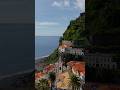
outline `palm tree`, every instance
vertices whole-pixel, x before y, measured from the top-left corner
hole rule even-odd
[[[52,88],[54,85],[55,79],[56,81],[56,76],[54,72],[50,72],[52,73],[49,73],[49,79],[51,82],[51,90],[52,90]]]
[[[42,80],[39,80],[39,82],[37,86],[37,89],[40,90],[49,90],[49,87],[48,80],[44,79],[40,79]]]
[[[71,75],[70,78],[70,85],[72,88],[72,90],[79,90],[81,85],[81,81],[80,80],[77,76],[73,75]]]

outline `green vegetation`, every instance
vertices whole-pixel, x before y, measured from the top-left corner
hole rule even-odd
[[[50,90],[48,80],[44,79],[39,80],[39,82],[40,83],[36,84],[35,88],[38,90]]]
[[[86,13],[81,13],[79,17],[74,20],[71,20],[69,25],[63,35],[64,36],[60,38],[59,42],[61,43],[62,40],[79,40],[80,44],[84,47],[90,47],[93,52],[97,52],[106,53],[106,52],[113,53],[119,53],[120,51],[120,32],[119,27],[120,29],[119,21],[120,17],[120,11],[119,0],[87,0],[86,3]],[[49,57],[47,61],[47,63],[51,63],[56,62],[58,54],[56,49]]]
[[[82,45],[84,46],[85,45],[89,45],[88,38],[87,40],[86,34],[87,36],[85,29],[85,13],[81,13],[81,15],[76,19],[71,21],[69,26],[68,26],[66,31],[64,32],[63,36],[63,40],[79,40]]]
[[[67,28],[63,35],[63,37],[60,37],[59,42],[60,45],[62,41],[63,40],[79,40],[80,42],[83,46],[89,45],[89,44],[88,40],[84,34],[85,34],[84,30],[85,32],[85,13],[82,13],[81,16],[80,15],[77,19],[73,20],[70,21],[70,24]],[[47,64],[54,63],[58,60],[59,53],[58,55],[58,50],[57,49],[47,58],[47,60],[43,61]]]
[[[81,82],[79,78],[77,76],[73,75],[71,75],[70,78],[70,85],[72,88],[72,90],[79,90],[80,86],[81,86]]]
[[[51,81],[51,90],[52,90],[52,89],[54,86],[54,85],[56,78],[56,74],[54,72],[50,72],[52,73],[49,73],[49,80]]]
[[[110,45],[112,45],[114,49],[115,47],[116,49],[116,45],[120,45],[120,41],[119,43],[120,38],[119,33],[120,35],[120,29],[119,31],[120,25],[119,27],[120,11],[119,0],[101,0],[87,0],[86,3],[86,15],[85,17],[85,13],[81,13],[81,14],[76,20],[72,20],[66,31],[64,32],[63,37],[64,40],[81,40],[81,44],[84,46],[87,45],[91,45],[93,48],[95,44],[96,49],[97,48],[105,47],[106,48]]]
[[[52,72],[50,73],[49,74],[49,79],[53,84],[56,78],[55,74],[56,73]]]
[[[81,43],[84,47],[86,45],[91,45],[91,47],[94,47],[102,49],[102,47],[105,47],[107,49],[109,45],[114,46],[111,48],[116,48],[116,45],[119,45],[120,47],[120,41],[119,43],[120,38],[119,33],[120,35],[120,29],[119,31],[120,25],[119,27],[120,11],[119,0],[101,0],[87,0],[86,3],[86,15],[85,17],[85,13],[82,13],[76,20],[72,20],[66,31],[64,32],[63,37],[64,40],[81,40]]]
[[[85,29],[85,14],[83,14],[80,16],[75,20],[71,20],[69,26],[68,26],[66,31],[64,32],[63,37],[64,40],[80,40],[84,38],[84,36],[83,38],[81,34]]]
[[[84,45],[89,45],[89,43],[86,37],[83,35],[85,30],[85,13],[82,13],[81,16],[79,16],[76,20],[72,20],[70,23],[70,24],[67,28],[63,35],[63,37],[60,37],[59,44],[61,44],[62,40],[77,40],[82,41],[80,42]],[[58,55],[58,50],[56,49],[47,59],[46,61],[45,59],[45,63],[47,64],[54,63],[58,60],[59,53]]]
[[[119,41],[120,37],[119,35],[120,33],[120,29],[119,31],[120,25],[119,27],[120,11],[119,0],[87,0],[86,3],[86,29],[85,29],[88,35],[87,36],[89,40],[93,47],[95,45],[99,47],[103,47],[103,46],[107,48],[110,45],[114,46],[113,49],[116,45],[120,45]]]
[[[48,57],[45,61],[44,59],[44,63],[47,64],[53,64],[57,61],[59,57],[58,50],[56,48],[53,53],[49,56]]]

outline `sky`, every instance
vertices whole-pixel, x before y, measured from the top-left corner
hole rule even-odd
[[[80,15],[80,13],[85,11],[85,0],[35,0],[35,36],[62,36],[63,33],[66,29],[70,22],[70,20],[74,20],[76,18]]]

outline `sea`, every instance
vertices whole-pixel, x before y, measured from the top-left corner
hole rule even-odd
[[[10,55],[8,56],[4,56],[0,56],[0,80],[4,78],[10,77],[18,74],[26,72],[30,72],[34,67],[34,61],[30,59],[32,58],[31,53],[30,51],[33,51],[32,53],[34,53],[34,51],[32,50],[30,49],[29,51],[29,48],[33,47],[30,42],[30,45],[28,42],[23,42],[25,38],[23,36],[22,38],[23,41],[21,41],[21,37],[20,39],[19,37],[17,38],[12,38],[15,36],[12,36],[17,34],[12,34],[10,38],[15,39],[14,41],[18,42],[18,44],[22,45],[26,44],[29,46],[26,46],[28,49],[27,50],[25,49],[24,51],[24,48],[19,48],[21,47],[16,46],[16,42],[15,45],[13,44],[10,46],[5,48],[8,48],[4,50],[0,47],[2,51],[2,55],[4,55],[4,53],[7,53],[7,54],[8,55],[9,52]],[[36,37],[35,38],[35,58],[41,58],[45,56],[49,55],[58,47],[59,41],[59,36],[38,36]],[[9,40],[5,39],[5,40],[10,42]],[[15,52],[18,52],[16,54],[13,52],[17,51]],[[20,44],[20,42],[21,42],[24,44],[22,44]],[[25,55],[24,54],[27,55],[25,56],[27,57],[21,55]],[[14,58],[12,59],[8,60],[10,59],[8,58]],[[15,46],[13,48],[12,45],[13,45]],[[21,52],[25,52],[22,54],[21,53]],[[31,56],[31,57],[29,59],[29,56]],[[12,40],[11,42],[14,43]],[[1,44],[0,46],[2,46]],[[12,48],[10,48],[11,46]],[[30,52],[30,54],[28,53]],[[12,54],[14,53],[14,55]],[[25,57],[25,59],[23,58]]]
[[[57,36],[36,36],[35,39],[35,60],[36,60],[40,58],[45,57],[49,55],[57,48],[59,43],[59,38],[61,37]]]

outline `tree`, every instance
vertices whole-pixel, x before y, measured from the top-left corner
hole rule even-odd
[[[73,75],[71,75],[70,78],[70,85],[72,88],[72,90],[79,90],[81,85],[81,81],[77,76]]]
[[[42,80],[39,80],[39,82],[36,87],[38,90],[49,90],[49,87],[48,80],[44,79],[40,79]]]
[[[50,72],[49,74],[49,78],[51,82],[51,90],[52,90],[52,88],[54,85],[55,79],[56,81],[56,76],[54,72]]]

